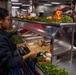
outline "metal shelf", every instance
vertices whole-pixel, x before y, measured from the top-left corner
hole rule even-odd
[[[32,23],[36,23],[44,25],[53,26],[57,27],[64,26],[76,26],[76,23],[62,23],[50,22],[44,22],[36,21],[26,20],[22,19],[12,18],[12,20],[16,20],[19,21]]]

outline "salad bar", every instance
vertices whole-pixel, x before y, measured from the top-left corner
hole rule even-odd
[[[17,39],[18,43],[21,42],[26,41],[27,43],[27,48],[29,50],[28,52],[32,50],[35,50],[39,52],[38,56],[34,59],[33,58],[33,62],[35,63],[35,69],[37,73],[34,74],[37,75],[71,75],[71,73],[66,69],[68,68],[64,66],[63,68],[59,66],[62,66],[59,64],[64,63],[64,62],[59,61],[67,58],[68,57],[65,57],[62,59],[63,58],[57,59],[57,56],[64,54],[68,52],[70,52],[69,58],[72,63],[73,59],[73,50],[75,50],[75,48],[73,46],[74,30],[75,25],[76,27],[76,23],[73,23],[72,17],[71,19],[69,16],[65,16],[61,19],[63,20],[57,20],[59,21],[49,18],[48,16],[47,18],[45,17],[41,18],[37,17],[32,17],[34,18],[31,17],[27,18],[29,17],[22,18],[24,17],[20,18],[18,16],[18,18],[16,17],[12,18],[12,25],[15,25],[16,26],[16,30],[20,33],[19,35],[22,40],[23,41],[18,41],[18,39]],[[23,30],[26,31],[22,33],[21,31]],[[25,52],[26,50],[26,49],[24,50]],[[15,38],[16,40],[16,37],[14,37]],[[51,20],[48,20],[49,19]],[[68,62],[69,64],[69,61]]]
[[[37,69],[37,70],[40,69],[42,73],[40,73],[38,75],[42,75],[43,74],[43,75],[60,75],[63,74],[63,75],[69,75],[69,73],[65,69],[56,66],[50,62],[52,60],[50,59],[51,58],[51,55],[50,52],[47,51],[47,52],[44,51],[44,52],[40,52],[38,55],[35,59],[29,59],[34,61],[32,61],[34,64],[35,65],[35,71]],[[16,43],[20,43],[23,42],[22,38],[18,35],[15,34],[15,35],[12,35],[12,37],[15,40]],[[30,51],[29,47],[27,51],[26,48],[25,49],[23,49],[24,54],[26,52],[26,53]],[[37,75],[36,73],[33,74]],[[30,62],[31,65],[32,63]],[[37,68],[39,68],[37,69]]]

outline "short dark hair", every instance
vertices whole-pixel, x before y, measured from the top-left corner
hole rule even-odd
[[[76,2],[76,0],[73,0],[72,3],[74,6]]]
[[[0,7],[0,19],[4,20],[6,16],[7,17],[9,14],[9,13],[7,9],[3,8]]]

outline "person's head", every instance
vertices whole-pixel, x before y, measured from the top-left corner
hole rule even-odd
[[[10,18],[8,10],[4,8],[0,8],[0,28],[7,29],[9,27],[10,23]]]
[[[75,7],[76,0],[73,0],[71,4],[71,7],[73,11]]]

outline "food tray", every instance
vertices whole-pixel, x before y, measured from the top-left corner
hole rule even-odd
[[[44,46],[42,46],[42,47],[37,44],[32,43],[28,43],[27,46],[30,51],[33,51],[34,50],[38,52],[44,52],[50,50],[50,45]]]

